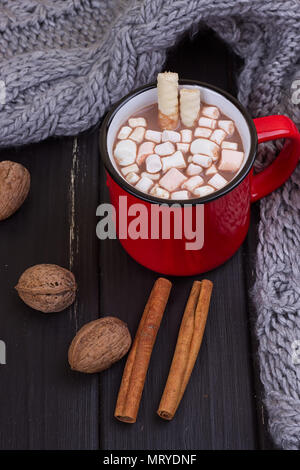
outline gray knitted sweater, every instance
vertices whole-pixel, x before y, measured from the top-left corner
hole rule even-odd
[[[163,66],[167,50],[185,31],[201,29],[205,24],[214,29],[246,63],[238,79],[240,101],[248,108],[253,117],[279,112],[288,114],[299,122],[299,107],[291,102],[290,88],[293,76],[300,67],[300,0],[138,0],[0,0],[0,147],[38,141],[52,135],[69,135],[78,133],[96,123],[112,103],[137,86],[152,81]],[[258,336],[261,378],[265,388],[265,402],[268,410],[270,429],[276,443],[286,449],[300,449],[300,363],[296,350],[300,348],[300,219],[300,174],[299,167],[284,187],[262,201],[254,299],[257,309],[256,331]],[[272,158],[275,149],[270,144],[261,149],[259,164],[264,164]]]

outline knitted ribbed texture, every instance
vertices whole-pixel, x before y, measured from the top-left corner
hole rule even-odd
[[[95,124],[112,103],[137,86],[154,80],[157,72],[163,68],[167,48],[173,45],[185,31],[200,29],[205,24],[214,29],[246,62],[238,79],[239,98],[254,117],[284,111],[294,118],[299,111],[290,103],[289,89],[291,77],[296,71],[300,53],[300,2],[296,0],[139,0],[64,0],[1,0],[0,5],[0,79],[6,84],[6,104],[0,108],[0,147],[38,141],[52,135],[69,135],[78,133]],[[292,360],[293,340],[300,340],[300,281],[299,276],[300,202],[299,191],[300,173],[299,168],[284,187],[262,201],[257,262],[257,275],[253,297],[257,307],[257,330],[262,381],[265,387],[265,402],[268,410],[270,428],[276,443],[286,449],[300,448],[300,365]],[[268,144],[260,155],[261,162],[272,157],[272,146]]]

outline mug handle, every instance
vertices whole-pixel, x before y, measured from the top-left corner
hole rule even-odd
[[[297,128],[291,119],[283,115],[273,115],[254,119],[254,123],[257,131],[258,139],[258,143],[264,142],[277,139],[286,138],[286,141],[281,151],[274,161],[265,169],[256,175],[252,175],[251,188],[251,203],[259,200],[279,187],[288,179],[296,167],[300,157],[300,134]]]

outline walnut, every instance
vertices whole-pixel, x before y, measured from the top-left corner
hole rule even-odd
[[[74,370],[87,373],[93,373],[102,371],[108,368],[114,363],[122,358],[128,351],[131,345],[131,337],[126,324],[118,318],[108,316],[85,324],[78,332],[74,338],[70,346],[68,356],[70,366]]]
[[[21,206],[25,200],[29,192],[30,186],[30,175],[27,169],[20,164],[9,161],[2,161],[0,164],[0,221],[6,219],[16,212]]]
[[[76,293],[76,283],[74,275],[68,270],[53,264],[41,264],[29,268],[22,274],[16,287],[16,289],[20,297],[27,305],[36,310],[46,313],[55,312],[59,312],[67,308],[74,302]]]

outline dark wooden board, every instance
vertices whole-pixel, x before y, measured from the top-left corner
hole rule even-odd
[[[67,350],[72,337],[83,324],[102,315],[115,315],[126,321],[134,335],[147,298],[157,274],[149,271],[135,263],[124,251],[117,240],[98,241],[95,234],[97,204],[108,201],[103,168],[99,160],[96,129],[75,138],[51,139],[39,144],[0,152],[0,160],[9,159],[23,163],[32,173],[32,186],[29,198],[20,211],[10,219],[0,224],[0,338],[7,343],[7,365],[0,367],[0,449],[250,449],[270,447],[265,426],[255,409],[261,407],[257,365],[253,366],[256,345],[250,332],[250,312],[248,290],[253,278],[248,274],[252,271],[255,250],[257,216],[251,227],[247,241],[229,262],[204,276],[214,281],[215,288],[203,345],[184,399],[173,422],[163,422],[155,414],[168,372],[185,303],[194,278],[173,278],[174,286],[153,353],[137,423],[133,426],[114,421],[113,413],[125,359],[100,375],[86,376],[70,371],[67,362]],[[55,263],[74,270],[79,287],[76,303],[68,310],[59,314],[45,315],[31,310],[19,300],[13,288],[22,272],[31,265],[44,262]],[[208,33],[191,41],[186,37],[169,55],[166,68],[178,71],[181,77],[203,80],[234,92],[232,56],[213,34]]]
[[[0,230],[0,286],[1,291],[0,324],[0,336],[7,344],[7,365],[1,366],[0,411],[1,434],[0,439],[0,449],[89,449],[98,447],[98,410],[99,398],[98,377],[71,373],[67,363],[68,346],[78,327],[88,321],[98,317],[99,286],[98,279],[98,244],[95,239],[95,211],[98,200],[98,158],[91,159],[85,147],[85,138],[81,138],[80,150],[76,145],[77,139],[50,140],[18,150],[1,151],[0,160],[9,159],[20,162],[28,168],[32,176],[32,184],[30,196],[20,211],[11,218],[1,223]],[[38,263],[55,263],[74,270],[79,286],[78,298],[74,306],[65,312],[47,315],[36,312],[25,306],[14,291],[19,276],[28,267]],[[96,150],[93,142],[89,149],[96,157]]]
[[[123,424],[115,421],[112,416],[124,363],[119,363],[101,376],[100,387],[103,400],[100,410],[101,436],[101,446],[105,449],[253,449],[258,446],[255,419],[254,393],[252,378],[252,364],[250,342],[250,327],[247,310],[246,276],[244,262],[244,247],[228,263],[205,276],[213,281],[215,286],[208,322],[202,348],[185,397],[173,422],[164,422],[155,414],[168,372],[184,307],[193,279],[204,277],[172,279],[174,285],[170,300],[155,345],[137,423],[133,425]],[[133,261],[123,250],[117,240],[101,243],[100,264],[102,268],[101,311],[119,316],[128,323],[131,331],[135,331],[146,300],[153,284],[158,275],[143,268]],[[209,82],[234,93],[235,85],[232,79],[232,59],[227,49],[211,34],[203,47],[203,38],[199,37],[192,43],[187,38],[170,54],[165,69],[179,72],[181,78],[191,78]],[[101,200],[109,200],[103,178]]]

